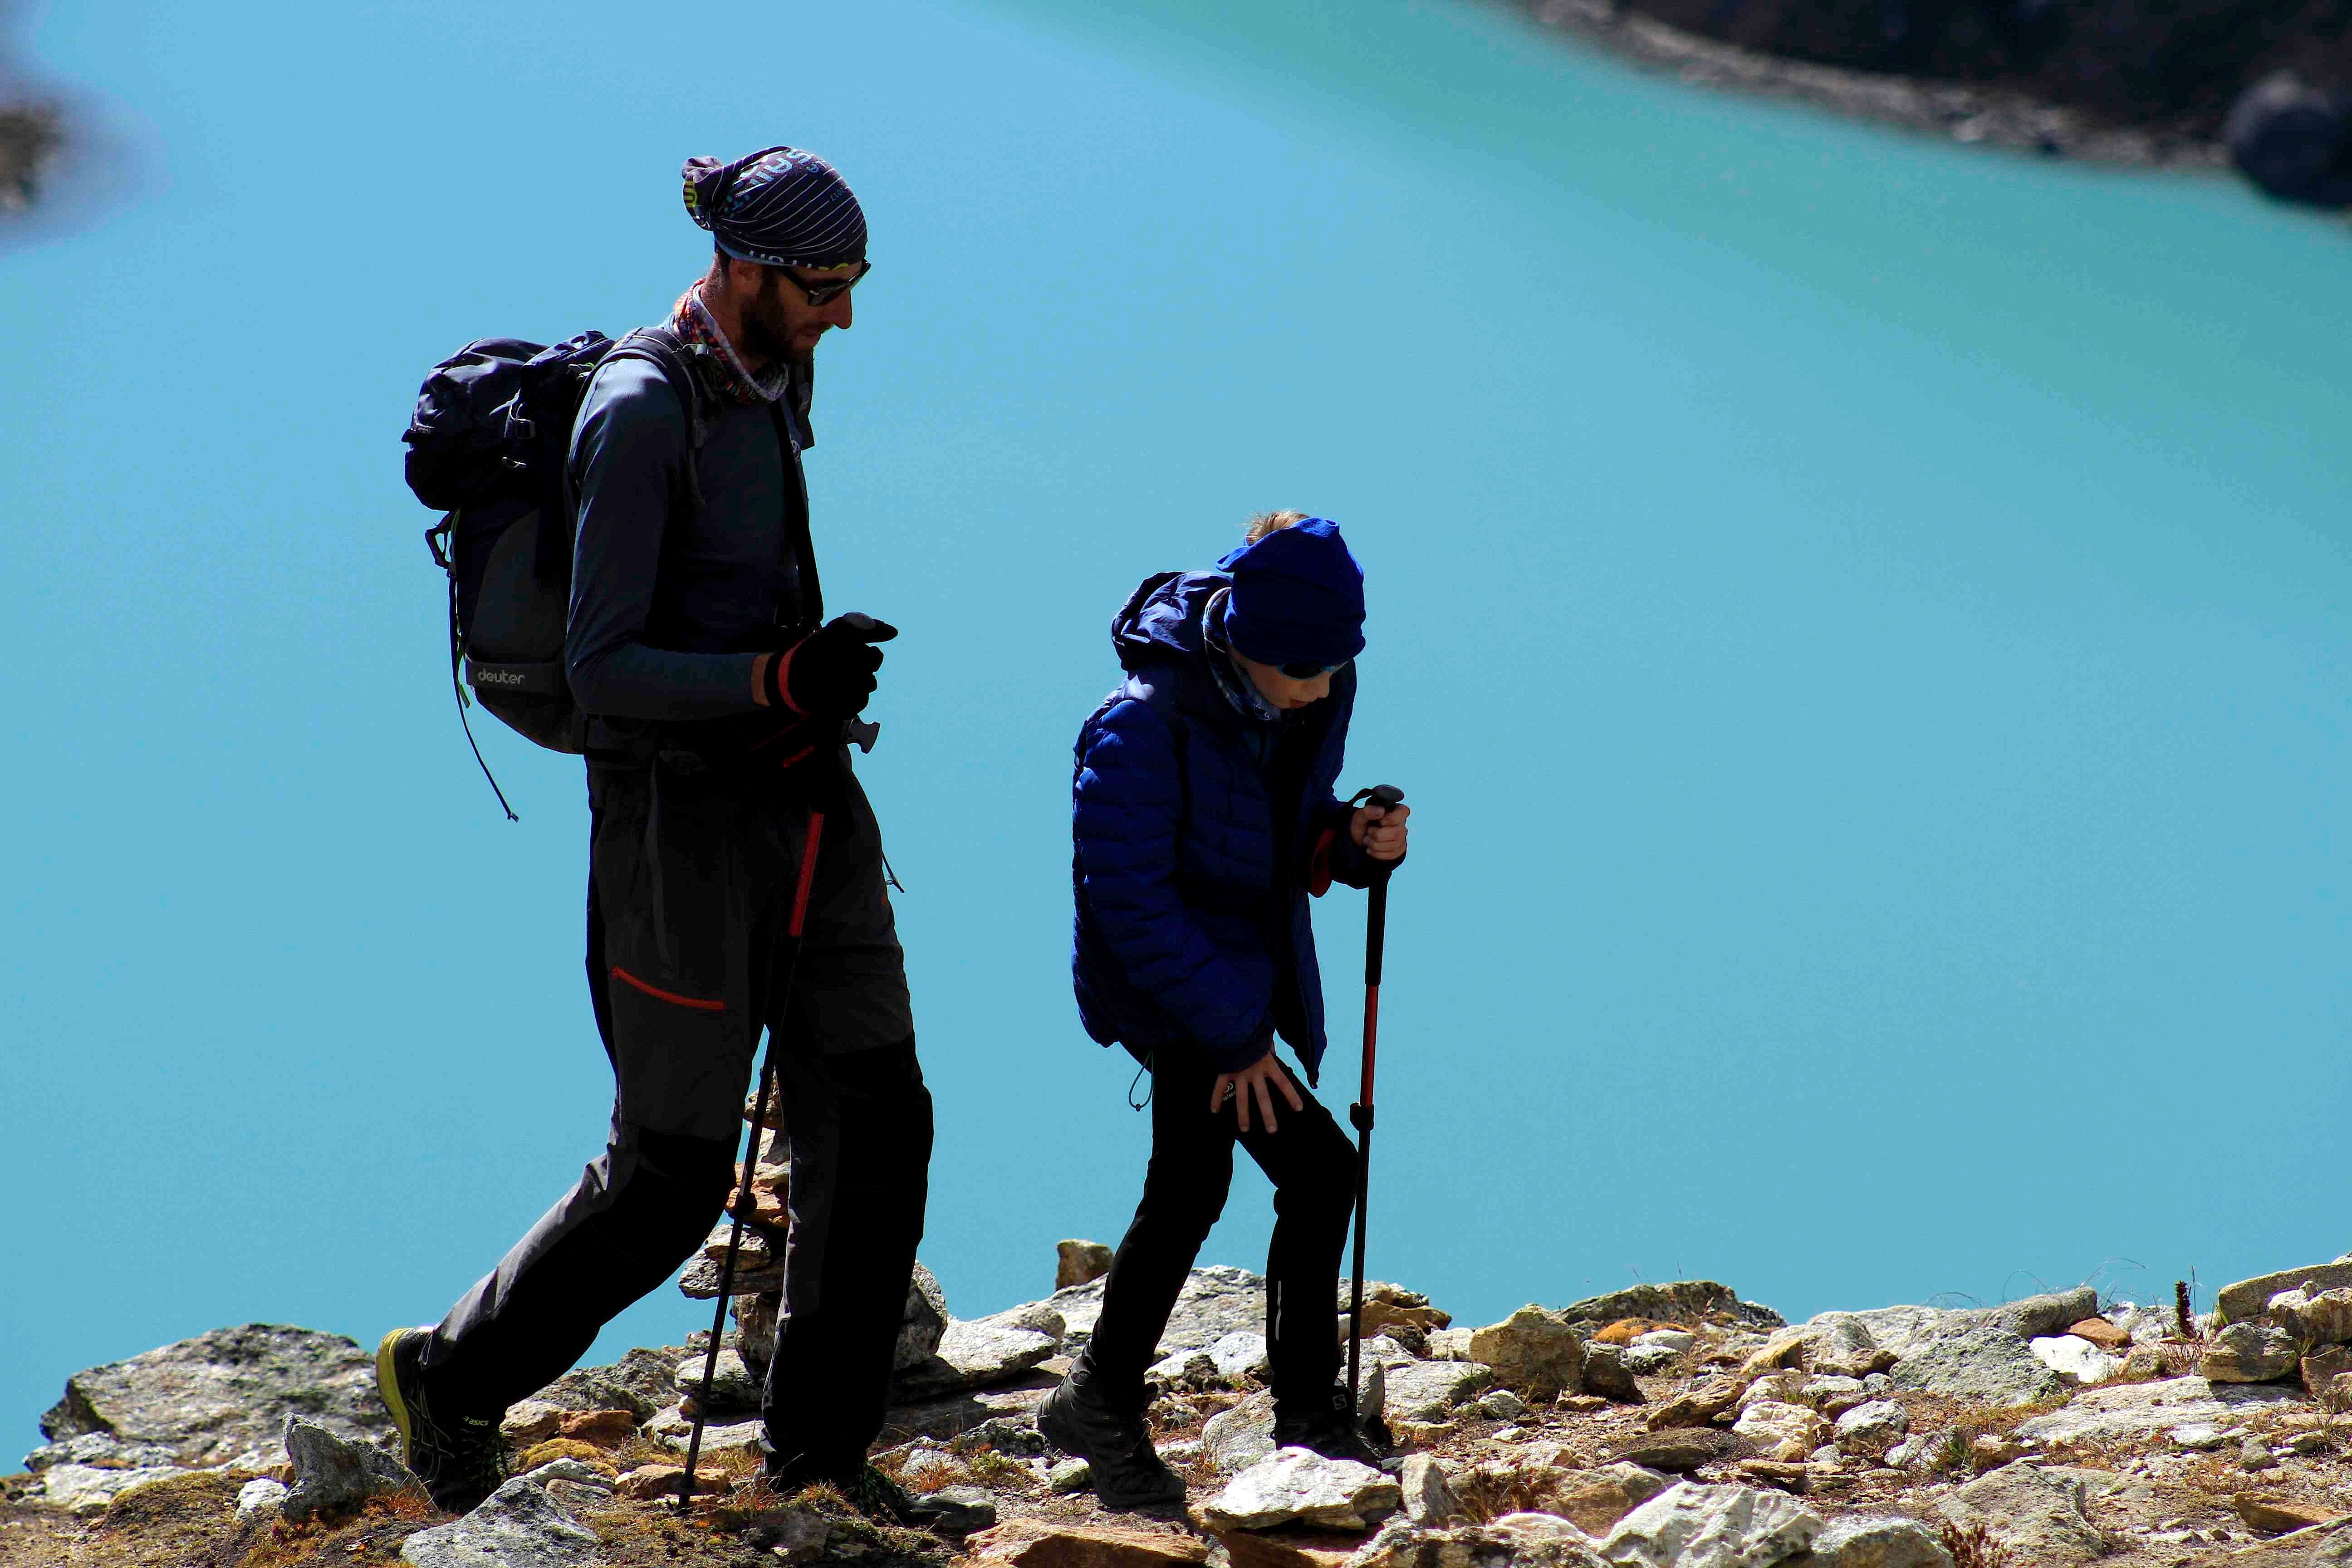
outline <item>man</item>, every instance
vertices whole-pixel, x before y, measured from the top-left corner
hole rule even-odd
[[[868,270],[863,211],[835,169],[809,152],[777,146],[728,163],[696,158],[684,168],[688,212],[716,242],[709,270],[681,297],[666,325],[602,363],[580,405],[566,474],[578,523],[565,659],[586,718],[592,825],[587,963],[596,1016],[617,1085],[608,1146],[575,1185],[435,1328],[394,1330],[378,1351],[378,1380],[415,1469],[444,1509],[470,1510],[502,1479],[499,1424],[506,1408],[570,1368],[612,1316],[666,1281],[695,1250],[727,1202],[761,1029],[773,1033],[791,1166],[784,1317],[763,1392],[768,1472],[780,1488],[830,1480],[866,1511],[919,1523],[931,1514],[865,1462],[879,1429],[925,1206],[932,1131],[877,824],[850,771],[842,732],[872,694],[889,626],[859,616],[824,623],[802,467],[815,345],[852,322],[852,289]],[[805,900],[805,931],[788,989],[780,984],[795,898]],[[824,814],[812,876],[804,861],[813,810]]]

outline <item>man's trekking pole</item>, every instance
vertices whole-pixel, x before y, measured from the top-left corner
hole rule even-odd
[[[1349,1397],[1351,1420],[1360,1423],[1360,1397],[1370,1154],[1374,1120],[1374,1091],[1379,1005],[1391,862],[1376,861],[1373,866],[1366,927],[1366,971],[1360,1099],[1349,1107],[1349,1121],[1359,1132],[1352,1281],[1349,1316]],[[1381,785],[1361,793],[1356,801],[1381,808],[1383,815],[1403,802],[1403,791],[1392,785]]]
[[[747,1136],[739,1184],[728,1210],[733,1220],[720,1271],[719,1288],[699,1391],[697,1395],[685,1469],[679,1482],[678,1506],[682,1513],[689,1509],[696,1482],[696,1468],[719,1352],[747,1211],[757,1211],[754,1192],[757,1161],[775,1073],[779,1029],[772,1026],[760,1068],[752,1123]],[[799,956],[825,815],[822,809],[811,809],[782,952],[774,967],[771,1006],[772,1018],[782,1021]]]

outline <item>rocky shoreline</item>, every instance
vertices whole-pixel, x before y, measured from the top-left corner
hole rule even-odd
[[[1612,0],[1527,0],[1525,9],[1540,25],[1591,43],[1648,69],[1672,75],[1685,85],[1777,97],[1842,115],[1961,142],[2119,167],[2211,170],[2229,166],[2230,150],[2216,135],[2116,123],[2089,112],[2004,86],[1864,70],[1784,56],[1692,32]]]
[[[1096,1321],[1106,1248],[1063,1243],[1053,1295],[975,1321],[952,1318],[936,1279],[920,1275],[902,1318],[897,1390],[877,1465],[951,1507],[952,1531],[918,1534],[867,1523],[824,1489],[780,1498],[758,1481],[754,1390],[774,1331],[758,1288],[738,1298],[709,1418],[698,1510],[682,1518],[674,1506],[700,1344],[650,1348],[566,1374],[508,1416],[513,1480],[464,1519],[436,1515],[392,1454],[367,1352],[341,1337],[266,1324],[223,1330],[72,1376],[23,1473],[0,1479],[0,1563],[12,1568],[269,1568],[312,1563],[530,1568],[814,1562],[1064,1568],[2068,1568],[2080,1564],[2352,1563],[2352,1254],[2230,1285],[2207,1315],[2100,1298],[2090,1286],[1976,1310],[1904,1306],[1822,1314],[1796,1326],[1712,1281],[1641,1287],[1467,1328],[1418,1291],[1377,1284],[1366,1307],[1366,1409],[1379,1411],[1396,1455],[1381,1471],[1274,1447],[1265,1375],[1264,1280],[1238,1268],[1194,1271],[1152,1369],[1154,1441],[1192,1488],[1186,1508],[1109,1515],[1093,1502],[1084,1461],[1052,1451],[1032,1415]],[[680,1286],[713,1294],[698,1264]]]

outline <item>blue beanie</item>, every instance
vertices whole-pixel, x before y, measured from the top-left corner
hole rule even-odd
[[[864,259],[868,235],[862,207],[838,172],[825,159],[803,150],[778,145],[726,163],[708,156],[688,159],[682,169],[685,205],[691,220],[712,234],[718,248],[732,258],[770,266],[838,267]]]
[[[1337,666],[1355,658],[1366,645],[1362,627],[1365,613],[1362,572],[1332,521],[1312,518],[1269,534],[1226,555],[1218,564],[1232,574],[1232,590],[1223,630],[1233,648],[1249,659],[1265,664],[1303,663]]]

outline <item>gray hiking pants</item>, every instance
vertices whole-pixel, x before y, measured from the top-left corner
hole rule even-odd
[[[732,1182],[761,1033],[773,1030],[791,1167],[784,1314],[763,1402],[773,1463],[814,1479],[854,1471],[879,1429],[926,1201],[933,1113],[915,1054],[908,998],[874,816],[855,781],[824,822],[791,993],[780,1006],[775,984],[810,822],[806,806],[778,799],[772,775],[757,782],[667,757],[647,768],[589,767],[593,838],[588,931],[589,981],[617,1089],[608,1145],[572,1187],[448,1313],[425,1356],[427,1399],[449,1412],[494,1415],[571,1368],[609,1319],[671,1278],[720,1216]]]

